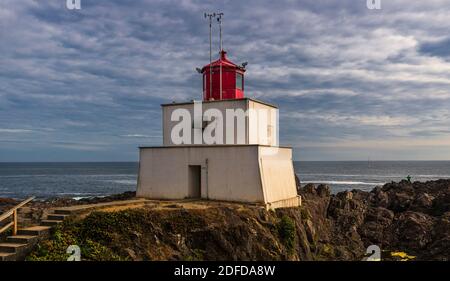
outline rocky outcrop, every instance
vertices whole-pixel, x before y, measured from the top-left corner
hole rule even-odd
[[[322,245],[332,244],[340,250],[333,253],[336,259],[359,259],[361,255],[369,245],[377,245],[382,249],[384,258],[389,260],[391,252],[405,252],[419,260],[449,260],[450,256],[450,180],[437,180],[423,183],[419,182],[411,183],[407,181],[386,184],[382,187],[378,187],[369,192],[357,190],[343,192],[329,196],[319,196],[320,191],[324,187],[305,186],[300,192],[303,197],[304,207],[309,210],[321,210],[322,217],[314,220],[316,227],[327,229],[315,232],[323,235],[319,240]],[[326,207],[326,213],[322,212]]]
[[[302,197],[302,207],[267,211],[257,206],[217,203],[205,201],[196,206],[173,204],[173,208],[148,207],[139,209],[93,213],[87,216],[66,221],[57,228],[52,238],[41,243],[28,259],[35,260],[64,260],[67,245],[76,244],[81,246],[86,260],[313,260],[362,260],[369,245],[378,245],[382,251],[382,258],[386,260],[406,259],[425,260],[450,260],[450,179],[424,183],[403,181],[398,183],[390,183],[367,192],[355,190],[331,194],[329,186],[308,184],[298,189]]]

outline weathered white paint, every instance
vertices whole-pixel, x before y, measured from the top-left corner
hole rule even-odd
[[[208,199],[242,202],[263,203],[274,208],[277,207],[298,206],[300,202],[296,190],[291,149],[256,145],[239,145],[207,146],[194,146],[142,147],[140,151],[140,164],[137,196],[156,199],[183,199],[189,197],[189,165],[201,165],[201,198]]]
[[[264,194],[266,203],[278,201],[293,197],[297,195],[294,171],[292,159],[292,150],[289,148],[259,146],[259,167]]]
[[[218,110],[223,116],[224,125],[221,131],[223,132],[223,142],[214,144],[257,144],[275,146],[279,145],[275,136],[278,131],[277,125],[276,115],[277,107],[253,99],[243,98],[244,99],[212,101],[204,102],[201,105],[203,113],[213,110]],[[171,135],[174,127],[180,124],[179,118],[172,122],[173,111],[181,109],[187,110],[190,114],[193,125],[189,137],[191,141],[187,144],[209,144],[202,139],[201,142],[195,142],[195,136],[196,132],[194,126],[194,102],[180,103],[166,104],[162,106],[163,116],[163,146],[179,145],[174,143]],[[239,139],[237,134],[240,124],[234,119],[233,136],[227,135],[227,127],[231,125],[230,119],[227,119],[227,110],[239,110],[248,113],[244,119],[244,137]],[[263,112],[268,112],[266,117],[259,116]]]
[[[301,202],[296,190],[291,148],[284,148],[278,147],[278,124],[276,107],[256,100],[246,98],[242,99],[202,102],[201,116],[219,112],[225,122],[222,127],[218,126],[214,129],[220,129],[219,135],[223,135],[223,145],[210,145],[210,140],[203,138],[206,130],[204,124],[200,119],[196,118],[194,111],[199,108],[199,104],[193,102],[163,105],[163,147],[140,147],[140,163],[137,192],[137,196],[155,199],[181,199],[188,198],[197,192],[195,187],[199,185],[198,176],[200,177],[200,198],[206,199],[241,202],[261,203],[270,208],[299,206]],[[180,127],[180,117],[187,114],[190,124],[188,134],[183,136],[183,141],[188,140],[189,145],[180,145],[174,142],[172,134],[174,128]],[[232,115],[229,119],[230,109],[234,112],[239,111],[246,113],[238,123]],[[200,166],[200,176],[198,171],[194,172],[192,166]],[[227,128],[233,123],[233,131]],[[238,131],[244,132],[240,137]],[[229,136],[226,132],[232,132]]]

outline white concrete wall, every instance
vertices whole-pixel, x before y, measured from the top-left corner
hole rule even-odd
[[[236,100],[228,100],[204,102],[202,104],[203,113],[210,109],[216,109],[220,111],[223,117],[223,142],[215,144],[255,144],[277,146],[278,144],[276,134],[278,132],[276,116],[276,108],[272,106],[256,101],[249,99],[240,99]],[[192,120],[194,117],[194,102],[186,103],[165,105],[162,107],[163,115],[163,146],[170,146],[175,145],[171,138],[171,134],[173,127],[180,121],[171,121],[171,117],[173,112],[178,109],[186,109],[190,114]],[[238,126],[237,121],[234,121],[234,130],[228,130],[232,132],[232,143],[227,143],[227,128],[231,123],[229,118],[227,122],[226,113],[226,109],[238,109],[248,113],[245,118],[245,129],[244,137],[238,140],[237,136]],[[191,125],[191,141],[185,145],[196,144],[194,140],[194,129]],[[263,121],[259,112],[263,112],[268,112]],[[207,144],[202,140],[201,144]]]
[[[158,199],[185,199],[188,195],[188,165],[202,165],[202,198],[243,202],[264,202],[258,159],[258,146],[210,146],[188,147],[179,146],[175,147],[147,148],[140,148],[140,166],[137,196]]]
[[[153,148],[140,148],[140,166],[137,196],[158,199],[183,199],[189,196],[189,165],[200,165],[202,170],[201,181],[201,197],[207,199],[242,202],[269,203],[276,207],[285,207],[298,204],[299,200],[297,195],[291,149],[274,147],[251,145],[242,146],[180,146]]]
[[[294,169],[292,159],[292,148],[287,148],[271,147],[259,146],[259,163],[263,191],[266,203],[275,202],[292,198],[297,197]]]
[[[278,146],[278,140],[277,136],[278,132],[277,109],[262,103],[255,102],[250,99],[248,106],[249,111],[248,124],[248,144],[255,144],[273,146]]]

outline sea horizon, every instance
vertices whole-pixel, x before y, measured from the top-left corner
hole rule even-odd
[[[450,162],[450,158],[449,160],[373,160],[369,160],[365,159],[367,160],[293,160],[293,162]],[[124,161],[0,161],[0,164],[17,163],[136,163],[140,162],[138,160],[134,161],[122,160]]]
[[[0,197],[19,199],[32,196],[43,199],[62,197],[77,199],[106,196],[136,190],[139,161],[135,161],[61,162],[38,162],[0,162]],[[302,185],[310,183],[317,184],[327,184],[333,193],[348,190],[358,189],[368,191],[377,186],[381,186],[388,182],[404,180],[409,176],[415,181],[425,181],[441,179],[450,179],[450,161],[438,160],[415,160],[411,161],[403,160],[377,160],[319,161],[302,161],[294,160],[293,163],[296,174],[299,178]]]

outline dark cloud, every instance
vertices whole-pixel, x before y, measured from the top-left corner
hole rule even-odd
[[[420,52],[433,56],[437,56],[446,58],[450,57],[450,38],[446,38],[446,39],[431,43],[424,43],[420,45]]]
[[[0,136],[0,160],[136,160],[138,144],[160,144],[160,103],[201,98],[201,77],[193,70],[208,63],[208,28],[202,12],[220,10],[224,12],[224,45],[231,60],[238,62],[249,61],[246,77],[246,95],[277,104],[281,107],[281,142],[298,147],[295,156],[301,159],[366,159],[369,154],[402,159],[406,156],[415,159],[428,155],[450,158],[450,131],[450,102],[449,21],[450,3],[444,0],[422,2],[406,0],[382,1],[382,10],[367,10],[365,0],[320,1],[314,0],[284,1],[116,0],[81,0],[83,9],[76,11],[66,10],[65,0],[47,1],[30,1],[3,0],[0,4]],[[217,36],[213,45],[217,52]]]

